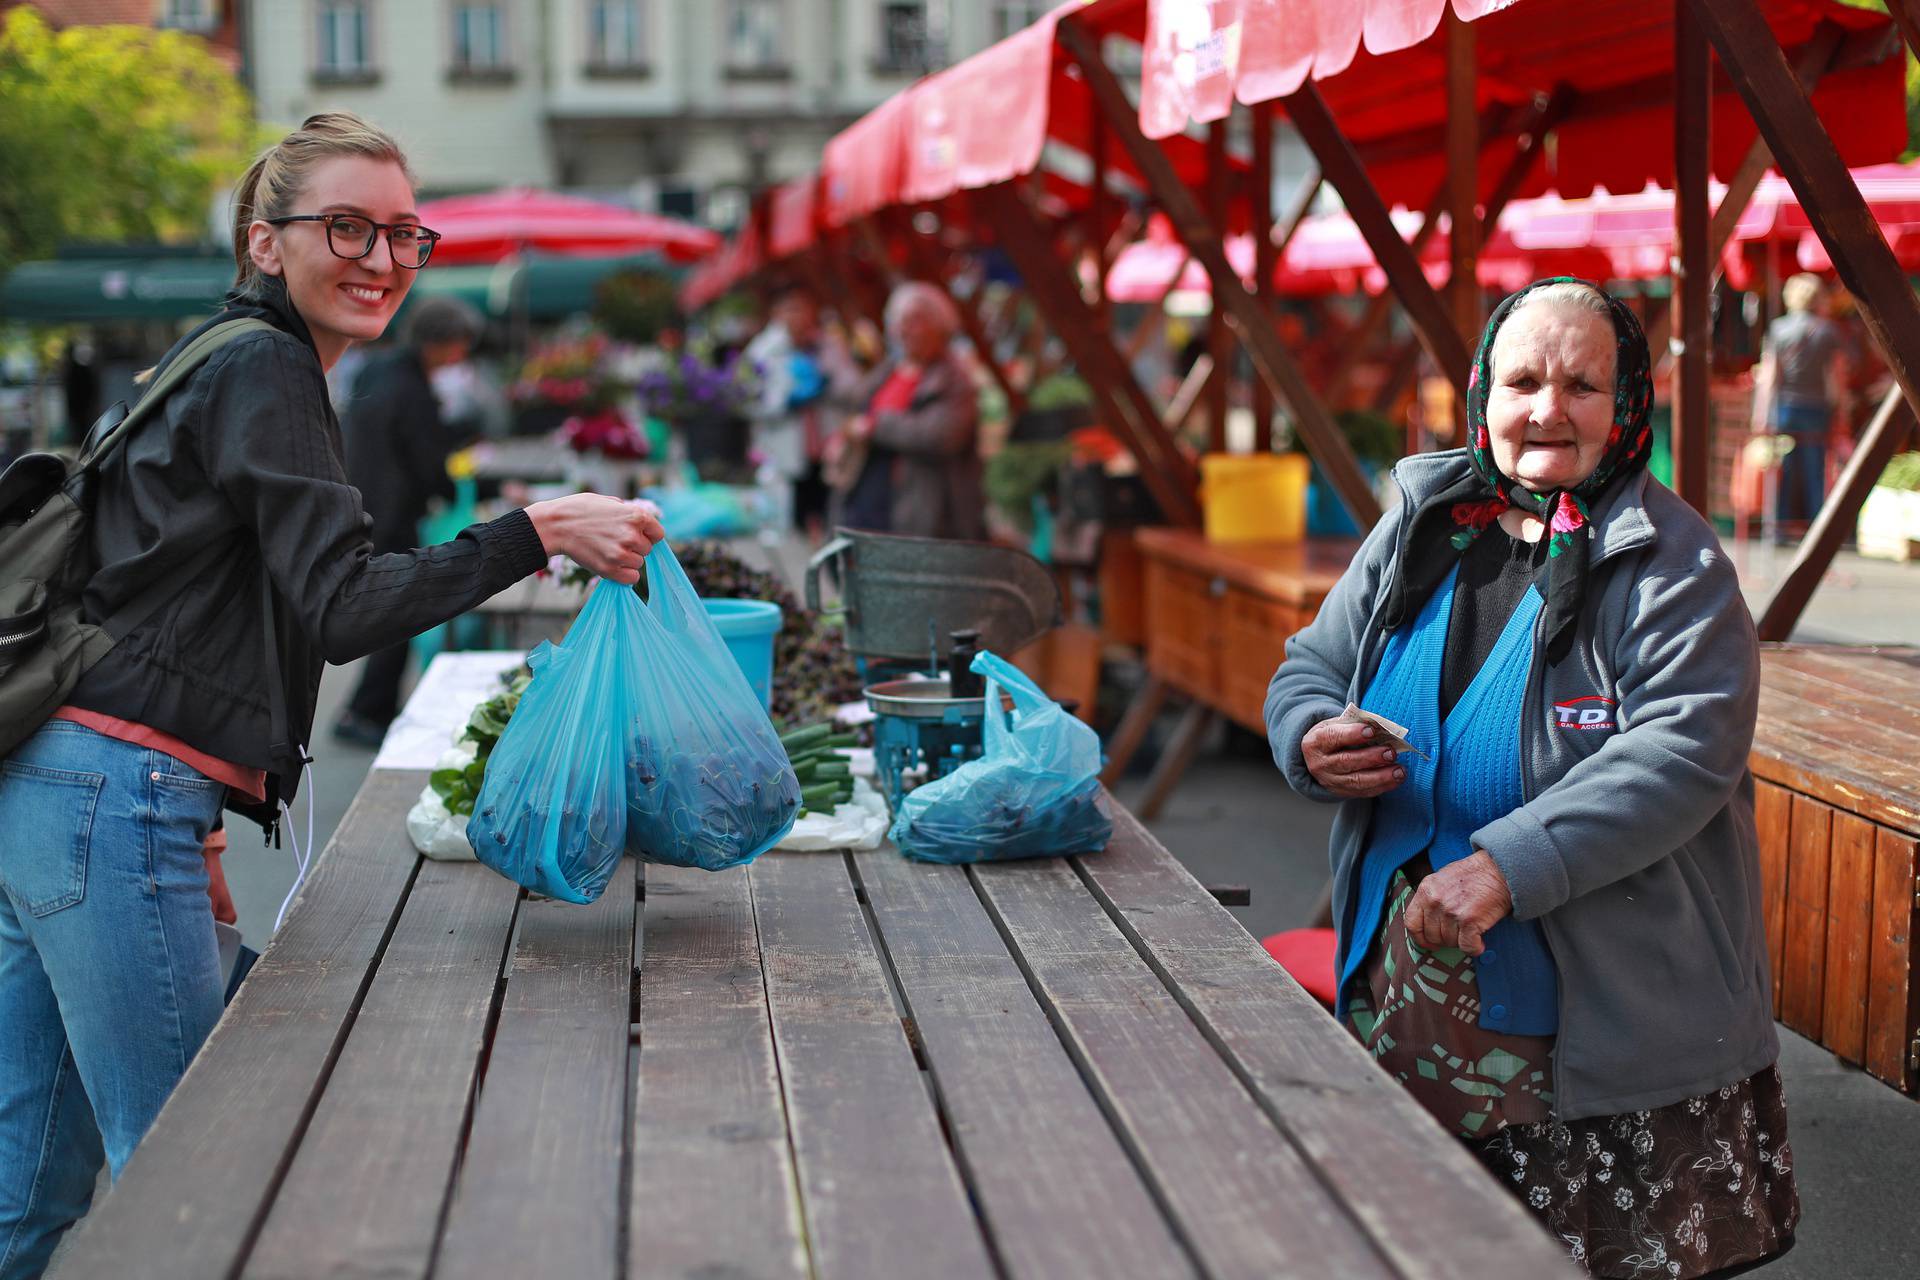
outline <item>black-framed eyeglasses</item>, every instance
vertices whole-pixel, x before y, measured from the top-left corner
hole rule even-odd
[[[370,254],[377,234],[385,231],[394,263],[403,268],[417,270],[426,264],[442,235],[417,224],[406,223],[390,224],[377,222],[357,214],[327,213],[310,215],[292,215],[262,220],[270,225],[279,226],[295,222],[319,222],[325,224],[330,251],[337,257],[348,260],[358,260]]]

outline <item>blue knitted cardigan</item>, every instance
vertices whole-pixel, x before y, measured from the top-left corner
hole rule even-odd
[[[1494,648],[1442,724],[1438,713],[1444,651],[1458,573],[1457,567],[1429,598],[1416,620],[1395,630],[1360,705],[1408,727],[1408,739],[1431,759],[1405,754],[1406,780],[1377,801],[1356,890],[1341,935],[1341,998],[1337,1008],[1346,1008],[1348,988],[1380,928],[1387,891],[1396,870],[1424,851],[1435,870],[1472,855],[1471,832],[1520,808],[1525,801],[1519,755],[1522,704],[1533,660],[1536,623],[1544,603],[1537,589],[1530,587],[1509,619]],[[1485,934],[1486,951],[1473,962],[1481,998],[1478,1025],[1489,1030],[1534,1035],[1553,1034],[1558,1022],[1558,975],[1538,923],[1507,917]]]

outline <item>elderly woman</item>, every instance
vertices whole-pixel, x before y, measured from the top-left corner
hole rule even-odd
[[[1407,458],[1394,470],[1404,501],[1374,529],[1313,624],[1294,637],[1270,688],[1265,713],[1275,758],[1297,792],[1340,805],[1332,836],[1340,1010],[1358,1039],[1598,1276],[1699,1276],[1785,1251],[1798,1219],[1761,922],[1749,750],[1758,706],[1758,644],[1731,565],[1704,520],[1646,472],[1651,392],[1647,344],[1632,311],[1585,281],[1538,282],[1501,303],[1483,335],[1469,387],[1470,449]],[[1397,753],[1376,726],[1342,716],[1348,702],[1404,727],[1414,751]]]
[[[856,414],[845,423],[827,467],[836,493],[836,523],[850,527],[926,537],[977,539],[984,535],[981,467],[977,452],[977,392],[971,377],[950,348],[959,320],[951,299],[929,284],[914,282],[901,285],[891,295],[884,311],[890,354],[859,385],[850,399]]]

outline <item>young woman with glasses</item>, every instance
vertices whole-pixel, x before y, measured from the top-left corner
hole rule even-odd
[[[148,585],[187,570],[185,585],[84,675],[64,706],[0,765],[0,1280],[38,1276],[62,1233],[87,1210],[103,1158],[116,1177],[219,1016],[223,993],[203,844],[224,806],[273,828],[299,781],[323,663],[349,661],[450,619],[565,553],[602,576],[630,583],[662,531],[653,512],[593,494],[568,496],[511,512],[435,547],[374,556],[358,492],[349,484],[324,375],[352,343],[381,336],[439,238],[414,214],[414,183],[395,140],[348,113],[318,114],[260,156],[237,189],[233,231],[238,280],[219,319],[257,317],[272,326],[228,341],[100,469],[91,535],[98,566],[84,597],[89,620],[104,619]]]

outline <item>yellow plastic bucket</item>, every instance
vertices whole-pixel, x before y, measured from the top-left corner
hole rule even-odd
[[[1208,540],[1224,542],[1296,542],[1305,538],[1307,491],[1311,465],[1306,457],[1298,453],[1241,455],[1214,453],[1201,458],[1202,502],[1205,533]]]

